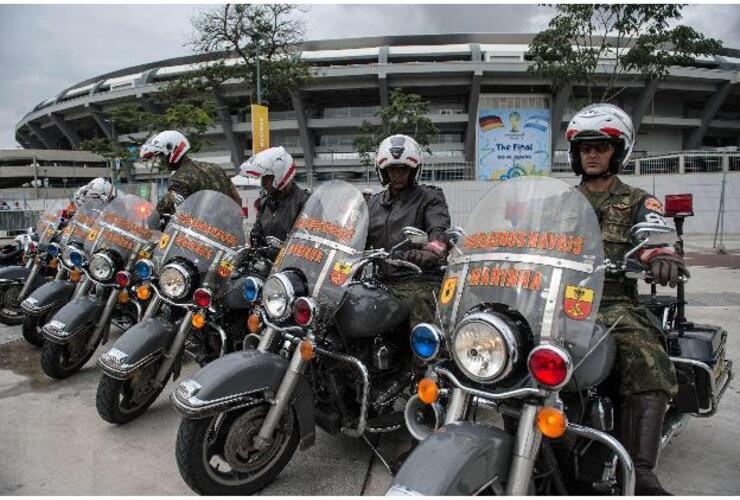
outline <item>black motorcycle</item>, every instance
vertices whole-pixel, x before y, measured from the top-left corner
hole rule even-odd
[[[158,234],[159,216],[151,203],[135,195],[121,194],[105,206],[101,216],[97,218],[87,234],[82,248],[73,247],[66,257],[86,278],[85,290],[63,306],[41,329],[45,342],[42,348],[41,365],[44,372],[51,377],[59,379],[66,378],[79,371],[94,353],[100,343],[106,344],[112,321],[123,330],[136,323],[141,317],[141,306],[136,298],[131,296],[128,289],[132,283],[132,271],[141,251],[145,251]]]
[[[392,258],[385,250],[364,251],[368,225],[367,207],[359,190],[345,182],[333,181],[320,186],[308,200],[273,267],[270,277],[264,282],[250,278],[245,281],[245,297],[259,302],[259,317],[264,326],[257,349],[230,354],[210,364],[178,386],[172,397],[174,405],[184,416],[177,435],[176,454],[180,474],[190,487],[200,494],[253,494],[268,485],[290,460],[300,442],[304,449],[314,444],[316,424],[330,434],[340,433],[357,438],[400,428],[404,414],[393,406],[407,394],[413,373],[408,343],[408,308],[375,278],[375,264],[386,263],[421,271],[416,265]],[[403,232],[419,244],[426,243],[426,234],[412,227]]]
[[[141,281],[136,290],[137,295],[151,298],[142,320],[117,340],[110,350],[100,356],[99,365],[103,372],[97,390],[96,407],[100,417],[111,423],[122,424],[138,418],[155,401],[169,379],[178,377],[186,352],[202,365],[227,353],[244,348],[247,331],[247,318],[250,305],[242,296],[242,284],[247,274],[265,277],[269,272],[270,263],[245,246],[241,211],[235,203],[223,194],[213,191],[200,191],[188,197],[169,221],[150,259],[139,260],[136,264],[136,273]]]
[[[619,263],[605,261],[601,234],[594,209],[578,191],[553,178],[520,178],[497,185],[478,203],[453,251],[438,300],[439,324],[420,324],[411,332],[414,355],[428,364],[427,374],[406,406],[406,428],[421,441],[401,467],[387,494],[457,495],[502,494],[515,495],[634,494],[634,468],[631,458],[615,436],[615,417],[620,399],[612,372],[616,348],[608,326],[596,323],[606,272],[624,273],[637,278],[647,277],[646,267],[631,258],[640,248],[664,246],[675,243],[675,232],[666,225],[640,223],[631,231],[637,246]],[[673,400],[664,429],[664,445],[687,413],[705,416],[713,413],[732,376],[732,363],[724,359],[725,332],[675,329],[665,331],[667,344],[678,348],[673,363],[694,368],[679,379],[680,394],[694,394],[693,402],[690,397]]]
[[[53,280],[45,283],[34,290],[20,303],[23,314],[22,329],[23,336],[30,343],[40,347],[45,343],[41,328],[67,303],[80,295],[86,293],[89,286],[88,280],[70,259],[73,252],[82,252],[88,233],[101,213],[106,203],[99,199],[90,199],[81,205],[69,220],[60,235],[53,237],[46,250],[49,259],[56,264],[56,273]],[[32,281],[26,280],[30,290]],[[51,233],[45,233],[51,237]]]
[[[18,236],[8,250],[12,250],[14,256],[11,260],[9,254],[3,253],[5,267],[0,268],[0,323],[8,325],[17,325],[23,322],[23,314],[20,306],[21,302],[28,294],[54,277],[57,271],[57,261],[47,253],[49,244],[57,238],[66,221],[63,215],[63,201],[50,206],[40,215],[34,232]]]

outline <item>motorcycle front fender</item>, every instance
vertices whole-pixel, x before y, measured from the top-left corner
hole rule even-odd
[[[35,315],[39,315],[50,309],[60,304],[68,302],[71,298],[74,292],[76,285],[69,281],[58,280],[45,283],[33,291],[21,304],[22,311],[26,314]]]
[[[51,342],[59,344],[66,344],[76,335],[89,328],[93,328],[100,317],[104,307],[104,301],[94,296],[83,296],[72,301],[64,306],[44,325],[42,330],[44,338]]]
[[[448,424],[436,431],[418,445],[404,463],[386,493],[387,496],[410,495],[477,495],[480,489],[490,484],[493,479],[498,478],[502,483],[506,481],[512,456],[514,437],[500,429],[484,425],[467,422]]]
[[[173,405],[187,418],[195,419],[204,418],[236,408],[271,399],[277,392],[288,368],[289,362],[275,354],[249,350],[230,353],[208,364],[190,378],[181,382],[172,396]],[[295,408],[301,435],[301,449],[309,448],[315,442],[315,412],[312,388],[304,376],[299,375],[299,379],[291,401]]]
[[[172,343],[178,330],[178,325],[157,317],[153,317],[142,321],[131,327],[120,337],[116,341],[108,351],[102,355],[98,363],[103,372],[113,378],[124,380],[129,378],[142,367],[154,361],[167,350]]]
[[[11,265],[6,267],[0,268],[0,285],[7,284],[24,283],[30,274],[31,268],[27,268],[24,266]]]

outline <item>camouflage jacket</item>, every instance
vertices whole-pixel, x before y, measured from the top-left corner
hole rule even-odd
[[[258,239],[270,236],[274,236],[284,241],[291,230],[295,220],[302,210],[309,196],[309,192],[298,187],[294,182],[276,197],[264,195],[258,199],[256,205],[257,213],[253,236]]]
[[[180,204],[191,195],[202,190],[212,190],[220,192],[228,196],[241,206],[241,200],[234,185],[221,167],[210,163],[195,161],[186,156],[178,168],[170,177],[168,183],[168,192],[157,202],[157,210],[164,215],[172,215]]]
[[[626,252],[634,246],[630,240],[630,229],[636,224],[641,222],[664,223],[662,203],[656,198],[642,189],[630,186],[623,182],[617,176],[606,194],[602,193],[591,193],[581,184],[578,188],[586,197],[595,209],[599,221],[604,248],[605,257],[616,263],[621,263]],[[621,274],[606,274],[603,301],[635,300],[637,293],[637,282],[633,279],[627,279]]]

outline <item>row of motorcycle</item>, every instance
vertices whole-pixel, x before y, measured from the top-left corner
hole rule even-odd
[[[595,322],[606,272],[646,277],[648,271],[634,261],[615,263],[605,260],[598,221],[588,202],[572,188],[555,179],[521,178],[494,185],[473,210],[465,226],[448,230],[452,248],[438,296],[435,323],[416,325],[409,336],[408,306],[389,291],[380,278],[386,265],[405,268],[412,277],[422,270],[403,259],[404,251],[427,244],[425,232],[405,227],[405,239],[391,249],[366,249],[369,212],[360,191],[341,180],[324,183],[313,192],[285,242],[269,237],[260,247],[246,244],[240,208],[220,192],[201,191],[187,198],[160,233],[160,216],[147,200],[123,194],[107,204],[89,199],[68,219],[61,219],[55,206],[39,218],[35,248],[26,265],[0,268],[0,288],[7,317],[21,320],[24,339],[41,348],[41,369],[50,376],[61,380],[78,372],[110,337],[111,325],[124,331],[97,362],[102,372],[96,396],[97,413],[106,421],[123,425],[145,412],[189,356],[203,368],[179,384],[170,398],[182,417],[175,446],[178,468],[187,485],[199,494],[254,494],[272,482],[297,451],[315,443],[316,428],[365,440],[384,463],[390,462],[375,447],[371,436],[406,428],[419,443],[397,472],[388,494],[550,494],[570,492],[633,493],[634,471],[630,457],[614,436],[614,415],[619,396],[609,378],[616,350],[607,328]],[[691,416],[712,416],[732,376],[732,362],[725,357],[726,332],[719,327],[685,328],[680,300],[652,297],[654,311],[662,318],[666,345],[679,372],[680,392],[666,418],[665,441]],[[675,232],[666,226],[643,224],[632,232],[636,248],[675,244]],[[493,412],[503,419],[503,427],[490,419]]]

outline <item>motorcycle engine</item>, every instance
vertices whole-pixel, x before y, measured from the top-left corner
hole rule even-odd
[[[376,336],[373,342],[371,357],[373,368],[380,370],[388,370],[394,365],[393,360],[400,351],[400,347],[387,341],[381,336]]]

